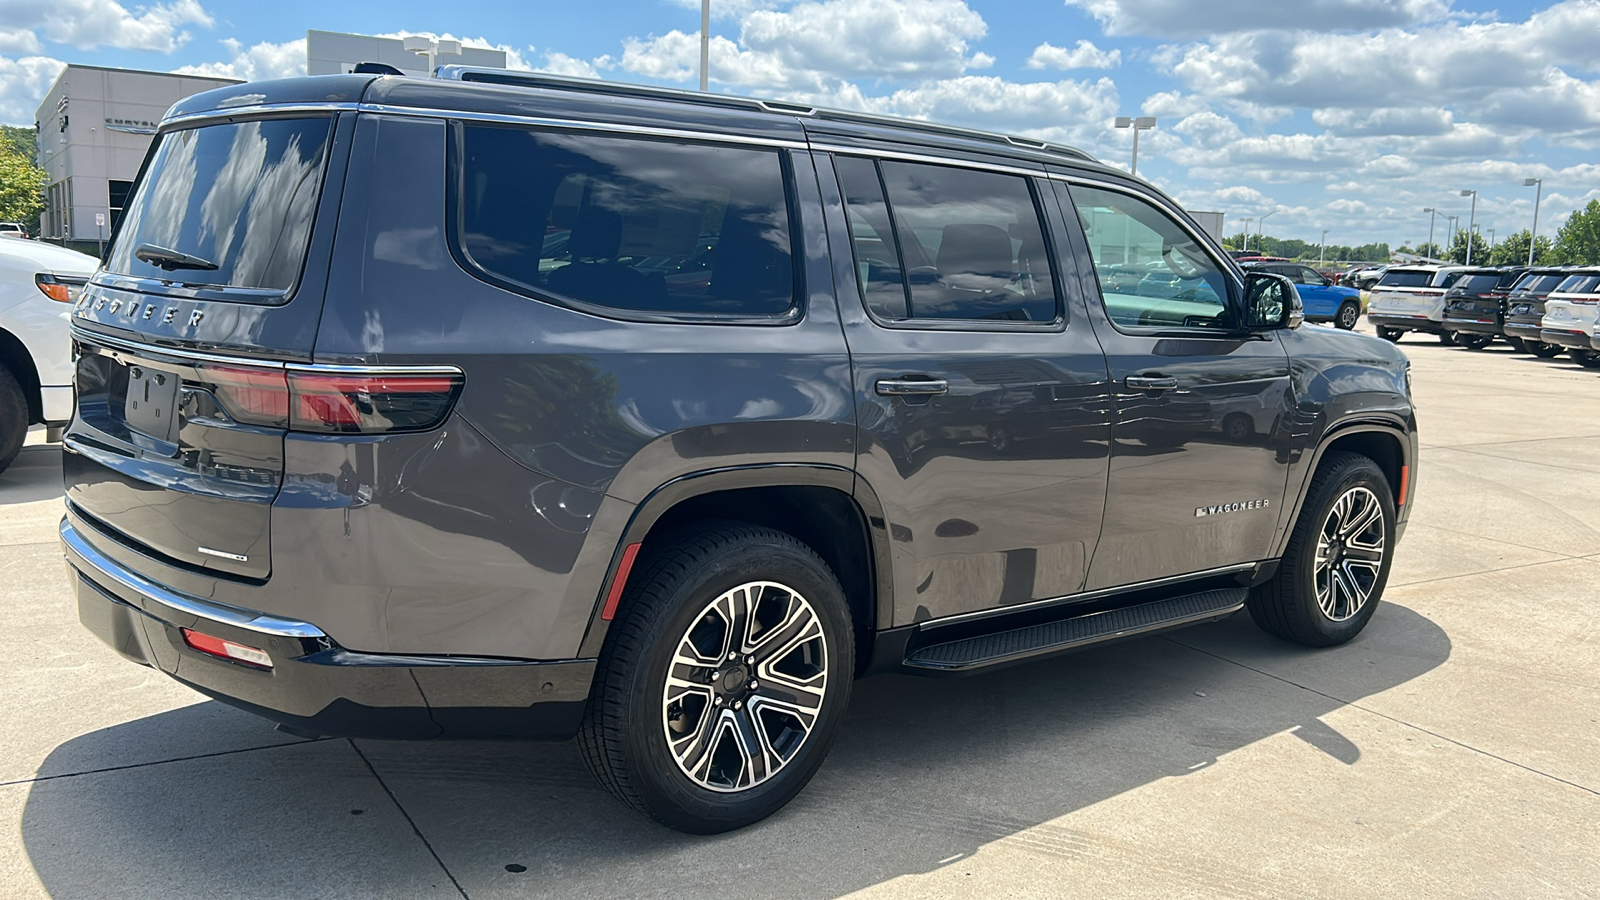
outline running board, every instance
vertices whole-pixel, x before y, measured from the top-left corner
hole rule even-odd
[[[1204,591],[1168,599],[1077,616],[1026,627],[918,647],[903,662],[905,667],[933,672],[956,672],[1007,664],[1082,648],[1110,641],[1218,619],[1243,608],[1249,592],[1245,587]]]

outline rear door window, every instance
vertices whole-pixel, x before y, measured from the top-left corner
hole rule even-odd
[[[1497,274],[1486,273],[1466,275],[1457,280],[1453,287],[1469,293],[1477,293],[1486,294],[1498,286],[1500,278]]]
[[[1380,278],[1377,287],[1427,287],[1434,277],[1434,272],[1424,271],[1400,271],[1392,270],[1387,272]]]
[[[1570,276],[1557,286],[1552,293],[1574,293],[1579,294],[1594,293],[1600,284],[1600,275],[1590,274],[1578,274]]]
[[[143,178],[120,226],[107,265],[109,273],[211,286],[287,291],[297,280],[306,255],[325,166],[332,121],[331,117],[261,120],[214,125],[169,132],[159,137]]]
[[[784,160],[777,150],[622,138],[494,126],[463,125],[459,194],[459,242],[468,259],[484,274],[508,288],[613,310],[712,317],[783,317],[796,308],[796,283]]]

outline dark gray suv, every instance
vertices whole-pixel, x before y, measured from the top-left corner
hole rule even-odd
[[[305,736],[578,738],[596,778],[626,803],[676,829],[712,833],[760,820],[797,794],[823,761],[859,675],[966,673],[1224,616],[1245,608],[1270,633],[1312,647],[1351,640],[1374,614],[1408,510],[1418,451],[1405,356],[1377,339],[1301,324],[1295,288],[1279,275],[1242,273],[1166,195],[1071,148],[934,125],[733,98],[448,67],[431,79],[353,74],[244,84],[184,99],[165,117],[107,261],[74,310],[77,406],[65,439],[66,516],[60,528],[84,624],[126,657]]]

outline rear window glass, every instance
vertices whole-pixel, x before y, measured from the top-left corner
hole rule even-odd
[[[1578,274],[1570,276],[1556,287],[1553,292],[1560,293],[1576,293],[1580,294],[1595,293],[1597,288],[1600,284],[1600,275],[1590,274]]]
[[[1538,293],[1548,293],[1567,276],[1560,274],[1531,274],[1525,276],[1515,286],[1514,290]]]
[[[1427,271],[1391,270],[1385,272],[1378,283],[1377,287],[1427,287],[1431,282],[1435,273]]]
[[[460,242],[470,260],[489,275],[521,287],[611,309],[653,313],[777,317],[795,308],[794,260],[783,161],[778,151],[470,125],[463,127],[460,197]]]
[[[123,219],[106,265],[111,273],[207,285],[287,291],[297,279],[306,254],[322,178],[332,118],[262,120],[201,127],[166,133],[159,138],[145,175]],[[152,258],[173,260],[165,268],[146,260]]]
[[[1487,293],[1493,290],[1500,282],[1500,277],[1496,274],[1484,274],[1474,274],[1461,276],[1452,287],[1471,293]]]

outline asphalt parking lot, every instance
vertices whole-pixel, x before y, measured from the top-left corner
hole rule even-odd
[[[700,839],[657,828],[592,784],[572,743],[403,743],[296,739],[120,658],[79,626],[54,533],[60,514],[58,449],[31,441],[0,483],[0,823],[0,897],[40,897],[932,897],[1593,897],[1600,894],[1600,510],[1600,372],[1514,354],[1503,343],[1477,353],[1411,335],[1400,345],[1412,357],[1424,448],[1414,511],[1382,606],[1363,636],[1345,647],[1311,652],[1273,641],[1245,617],[958,681],[884,677],[858,683],[845,732],[813,784],[773,819],[735,834]]]

